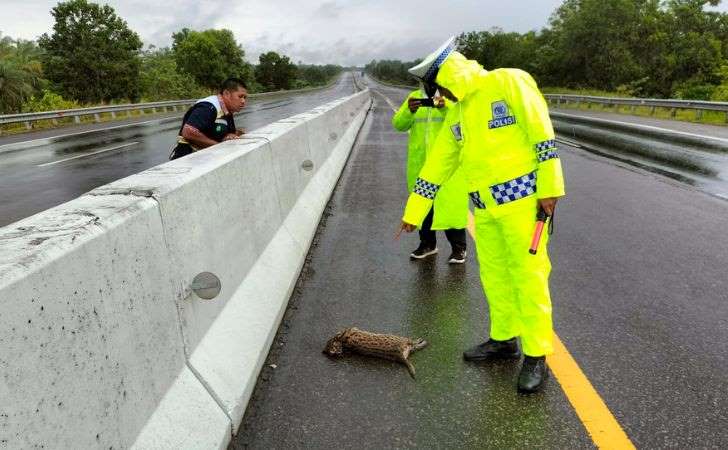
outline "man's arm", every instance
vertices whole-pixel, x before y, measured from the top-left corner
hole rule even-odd
[[[412,92],[405,100],[392,118],[392,124],[395,129],[403,132],[409,130],[414,122],[414,114],[419,107],[419,102],[414,101],[413,94]]]
[[[454,104],[450,109],[445,119],[445,123],[438,134],[434,144],[429,153],[426,161],[417,178],[414,189],[409,197],[402,220],[403,224],[400,228],[405,231],[412,231],[415,225],[419,227],[431,208],[435,197],[442,184],[446,182],[460,165],[460,154],[463,135],[460,120],[460,104]]]
[[[201,149],[209,147],[217,144],[217,142],[207,137],[203,133],[193,126],[188,124],[184,124],[182,131],[182,137],[190,143],[193,147],[197,149]]]

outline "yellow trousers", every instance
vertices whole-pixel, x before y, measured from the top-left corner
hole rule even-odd
[[[548,234],[545,229],[536,255],[531,255],[528,250],[530,246],[536,221],[536,198],[524,198],[516,201],[522,203],[503,217],[495,217],[486,209],[475,209],[476,246],[482,284],[489,305],[490,317],[490,337],[498,341],[520,336],[524,355],[535,357],[551,354],[553,350],[552,310],[548,282],[551,266],[547,251]]]

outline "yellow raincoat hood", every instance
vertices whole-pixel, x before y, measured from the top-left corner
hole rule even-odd
[[[480,87],[480,79],[488,73],[477,61],[467,59],[459,52],[453,51],[447,58],[440,67],[435,79],[436,84],[446,88],[451,91],[459,101],[463,100]]]

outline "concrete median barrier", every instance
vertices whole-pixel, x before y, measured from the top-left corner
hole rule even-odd
[[[0,229],[0,330],[0,448],[225,448],[238,427],[324,209],[371,103],[368,90],[271,125],[243,138],[151,169],[94,190],[73,201]],[[221,293],[213,300],[202,300],[191,290],[192,279],[201,272],[213,272],[221,281]]]

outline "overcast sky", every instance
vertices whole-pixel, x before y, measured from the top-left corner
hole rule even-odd
[[[464,31],[476,31],[499,27],[505,30],[522,32],[542,29],[561,0],[473,0],[451,1],[415,0],[202,0],[109,0],[108,4],[140,35],[146,45],[167,46],[171,44],[171,33],[185,27],[199,30],[209,28],[229,28],[246,52],[246,59],[255,63],[260,52],[272,50],[288,55],[293,61],[320,64],[362,65],[374,59],[390,59],[413,60],[432,51],[449,36]],[[16,38],[33,39],[52,29],[53,22],[50,10],[58,0],[0,0],[0,33]],[[728,4],[723,4],[718,9],[728,12]]]

